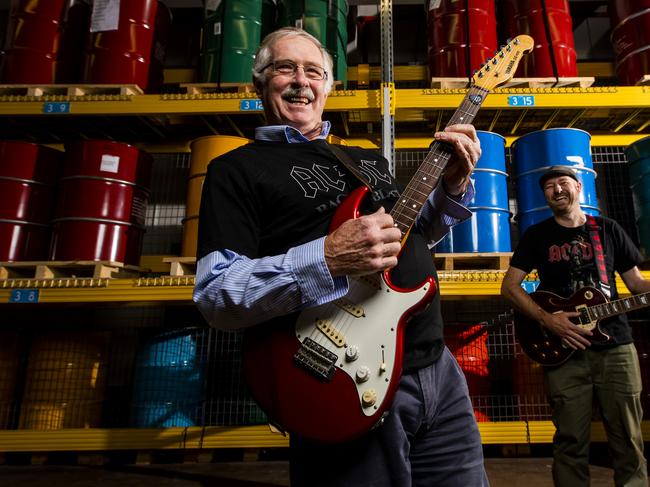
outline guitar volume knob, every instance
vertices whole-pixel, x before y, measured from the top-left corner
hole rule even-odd
[[[358,383],[366,382],[370,377],[370,371],[368,367],[366,366],[362,366],[357,369],[356,374],[356,379]]]
[[[351,362],[357,359],[359,354],[359,350],[357,346],[355,345],[351,345],[346,348],[345,353],[345,357],[347,361]]]

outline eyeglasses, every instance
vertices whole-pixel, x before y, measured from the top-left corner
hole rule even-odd
[[[263,71],[270,67],[273,67],[273,73],[277,75],[286,75],[284,76],[295,75],[299,67],[303,69],[306,78],[313,80],[322,80],[327,78],[327,73],[324,68],[316,65],[306,64],[308,65],[298,64],[289,60],[281,60],[272,62],[266,65],[262,70]]]

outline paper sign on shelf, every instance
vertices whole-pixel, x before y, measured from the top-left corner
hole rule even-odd
[[[90,32],[94,32],[113,31],[118,29],[119,23],[120,0],[95,0],[94,2],[91,19]]]
[[[120,157],[106,154],[103,154],[101,159],[100,170],[105,172],[118,173],[119,169],[119,165]]]

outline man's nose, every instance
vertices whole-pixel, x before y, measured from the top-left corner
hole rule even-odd
[[[295,71],[294,72],[294,78],[296,83],[302,86],[306,86],[309,84],[309,80],[305,75],[304,68],[301,66],[297,66]]]

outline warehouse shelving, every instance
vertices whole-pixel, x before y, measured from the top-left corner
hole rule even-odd
[[[145,277],[129,279],[91,278],[18,279],[0,280],[0,302],[9,305],[18,305],[31,306],[35,304],[67,303],[134,302],[141,304],[166,302],[177,303],[190,303],[194,282],[194,276],[163,276],[161,277]],[[496,297],[500,296],[500,287],[505,270],[461,270],[457,271],[439,271],[441,299],[475,299]],[[38,290],[38,296],[29,304],[12,302],[18,289],[24,292]],[[617,285],[622,295],[630,295],[621,278],[617,278]],[[646,279],[650,279],[650,271],[641,271]]]

